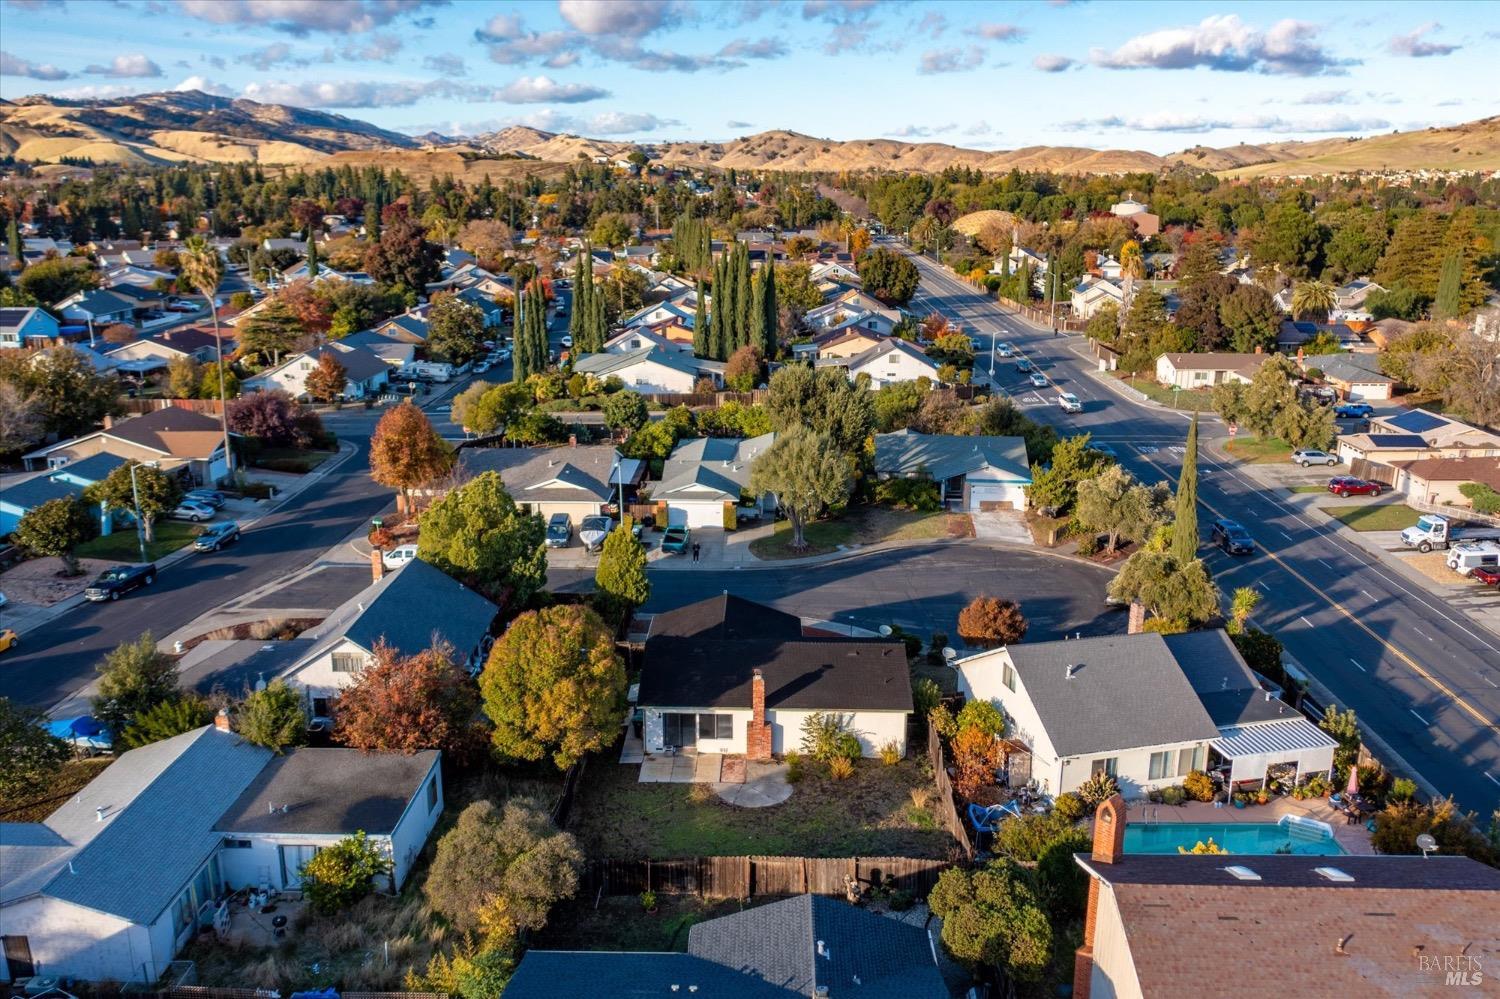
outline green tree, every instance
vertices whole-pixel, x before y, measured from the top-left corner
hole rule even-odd
[[[1151,487],[1140,483],[1122,466],[1112,463],[1094,477],[1082,480],[1077,485],[1076,515],[1080,525],[1087,531],[1108,533],[1107,550],[1113,554],[1122,535],[1137,541],[1144,541],[1164,520],[1171,493],[1164,482]]]
[[[836,439],[804,424],[778,431],[775,443],[755,459],[751,469],[750,488],[755,494],[773,493],[787,514],[792,526],[791,549],[800,551],[808,547],[804,535],[805,525],[828,507],[846,502],[851,486],[851,470],[849,457],[839,450]]]
[[[483,436],[508,428],[526,414],[535,403],[534,396],[527,386],[513,382],[495,385],[477,380],[455,398],[451,411],[451,420],[471,432]]]
[[[595,222],[588,237],[593,244],[611,248],[622,248],[631,238],[632,226],[624,216],[614,212],[602,214]]]
[[[696,357],[705,358],[711,357],[710,334],[705,307],[705,295],[703,283],[700,279],[695,286],[695,313],[693,331],[693,352]]]
[[[1157,618],[1187,624],[1198,624],[1207,621],[1218,612],[1219,595],[1201,559],[1180,565],[1172,554],[1143,549],[1133,554],[1125,563],[1109,587],[1110,596],[1129,602],[1139,602]]]
[[[392,219],[387,219],[378,237],[365,253],[364,270],[378,282],[420,295],[426,284],[439,276],[438,247],[425,239],[425,234],[421,225],[404,211],[399,211]]]
[[[1022,982],[1040,982],[1050,961],[1053,947],[1052,929],[1035,887],[1034,874],[1008,858],[990,861],[985,867],[970,871],[954,868],[943,871],[929,897],[931,911],[943,919],[941,938],[946,949],[956,959],[972,969],[986,964],[1003,969],[1011,979]]]
[[[613,633],[594,611],[584,607],[561,605],[525,613],[516,618],[494,647],[479,681],[486,714],[494,725],[493,743],[504,759],[534,761],[549,758],[562,771],[586,754],[606,747],[616,736],[626,688],[625,667],[614,649]]]
[[[448,493],[423,514],[418,556],[507,607],[523,606],[544,586],[546,578],[545,527],[540,518],[519,510],[496,471],[487,471]]]
[[[480,308],[451,294],[439,294],[434,296],[429,312],[427,348],[454,365],[469,363],[484,354],[483,340],[485,335],[484,316]]]
[[[318,851],[300,869],[301,891],[316,912],[326,915],[336,913],[348,908],[371,892],[373,879],[392,872],[392,862],[379,847],[369,842],[366,833],[362,830]]]
[[[1388,290],[1406,287],[1430,302],[1436,294],[1446,228],[1439,213],[1431,210],[1417,210],[1398,222],[1375,271],[1375,281]]]
[[[1294,286],[1291,300],[1292,314],[1299,319],[1312,319],[1322,323],[1326,320],[1337,304],[1336,288],[1327,282],[1315,280],[1298,281]]]
[[[1219,317],[1228,337],[1230,347],[1234,352],[1248,353],[1256,350],[1269,351],[1274,350],[1282,316],[1270,294],[1257,285],[1239,284],[1219,305]]]
[[[1198,517],[1197,513],[1198,491],[1197,457],[1198,453],[1198,414],[1194,413],[1189,429],[1183,460],[1176,491],[1172,552],[1179,564],[1187,564],[1196,558],[1199,541]]]
[[[1258,436],[1269,437],[1275,433],[1277,417],[1286,409],[1301,405],[1292,380],[1297,374],[1295,363],[1283,355],[1271,355],[1258,369],[1244,393],[1243,404],[1243,421]]]
[[[176,698],[178,681],[176,661],[158,650],[153,634],[147,631],[134,641],[123,642],[110,652],[98,666],[97,692],[92,699],[93,715],[119,734],[136,718],[165,701]]]
[[[595,576],[596,590],[606,615],[615,619],[623,619],[645,604],[649,597],[651,588],[646,569],[647,561],[644,546],[634,537],[630,517],[625,517],[608,535],[604,542]]]
[[[1045,466],[1036,461],[1032,468],[1032,485],[1026,489],[1031,505],[1040,509],[1052,511],[1051,516],[1060,516],[1069,511],[1076,501],[1078,484],[1099,474],[1112,463],[1108,457],[1090,447],[1091,435],[1083,434],[1067,438],[1056,444],[1051,453],[1050,465]]]
[[[161,701],[137,715],[121,736],[121,742],[127,748],[137,748],[200,728],[212,721],[214,712],[204,699],[193,694],[181,694]]]
[[[106,416],[121,415],[120,387],[116,376],[100,374],[78,351],[57,348],[35,356],[11,379],[35,404],[46,431],[64,438],[75,436],[97,425]]]
[[[0,697],[0,744],[7,748],[0,755],[0,796],[7,801],[16,801],[44,789],[71,756],[72,750],[64,741],[50,734],[45,726],[46,716],[39,710],[12,702],[8,697]]]
[[[772,375],[765,407],[778,434],[800,426],[828,436],[840,454],[853,455],[862,451],[874,426],[874,406],[870,392],[849,382],[842,372],[832,369],[817,370],[805,364],[788,364]]]
[[[84,489],[84,498],[91,503],[104,503],[111,507],[139,513],[145,540],[149,543],[154,541],[154,525],[161,516],[175,508],[182,494],[178,479],[163,472],[154,466],[132,460],[113,469],[104,479]]]
[[[305,252],[308,278],[313,279],[318,276],[320,268],[317,247],[311,232],[308,233]]]
[[[1251,257],[1258,263],[1270,265],[1293,277],[1302,277],[1318,271],[1326,234],[1311,213],[1304,208],[1296,196],[1288,196],[1283,198],[1261,226],[1256,228]]]
[[[203,376],[201,366],[192,355],[183,355],[168,362],[167,387],[172,398],[188,399],[197,398]]]
[[[1387,225],[1384,213],[1362,209],[1351,209],[1337,222],[1326,248],[1327,263],[1339,280],[1347,280],[1369,274],[1376,268],[1387,241]]]
[[[649,416],[647,404],[643,396],[636,392],[627,389],[609,395],[604,402],[603,414],[606,426],[613,430],[633,433],[646,424]]]
[[[59,497],[33,507],[22,516],[13,534],[13,541],[37,555],[58,557],[63,563],[63,576],[78,576],[80,571],[74,552],[76,546],[98,534],[99,526],[84,505],[76,497]]]
[[[241,737],[252,744],[261,746],[279,754],[288,748],[306,743],[307,713],[300,693],[280,679],[274,679],[265,687],[250,694],[241,707],[236,728]]]
[[[777,272],[774,259],[768,259],[761,272],[760,307],[762,315],[759,325],[761,339],[757,344],[764,358],[770,360],[777,356],[779,347],[780,307]]]
[[[903,254],[882,247],[867,252],[857,262],[857,268],[864,290],[888,305],[903,306],[909,302],[917,290],[920,278],[916,265]]]
[[[7,247],[9,258],[9,266],[14,271],[21,271],[25,266],[23,243],[20,236],[16,218],[13,214],[7,221]]]
[[[1462,254],[1456,251],[1450,251],[1442,259],[1433,307],[1434,318],[1456,319],[1461,313],[1462,271]]]
[[[77,292],[97,288],[99,284],[99,274],[91,267],[86,259],[61,257],[40,261],[27,267],[15,281],[19,289],[45,305],[53,306]]]
[[[279,364],[281,355],[291,351],[301,337],[305,335],[305,329],[300,318],[278,296],[238,326],[239,350],[240,355],[257,355],[264,359],[269,358],[272,364]]]
[[[433,482],[451,469],[455,460],[451,448],[437,433],[422,410],[408,400],[382,414],[371,438],[369,459],[371,477],[378,483],[396,489],[402,498],[405,510],[413,510],[412,498],[414,490]]]
[[[1354,710],[1350,708],[1341,711],[1336,704],[1331,704],[1319,723],[1319,727],[1329,734],[1338,744],[1335,750],[1334,768],[1346,775],[1349,768],[1357,761],[1362,740]]]

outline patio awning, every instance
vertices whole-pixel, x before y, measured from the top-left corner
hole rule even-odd
[[[1232,780],[1264,779],[1267,767],[1279,763],[1296,762],[1299,773],[1326,771],[1332,767],[1334,751],[1337,744],[1330,736],[1306,719],[1299,717],[1257,724],[1224,726],[1220,730],[1220,737],[1211,741],[1212,747],[1223,756],[1233,761]]]

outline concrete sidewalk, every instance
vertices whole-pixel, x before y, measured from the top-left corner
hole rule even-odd
[[[243,532],[266,517],[278,511],[320,479],[339,466],[358,450],[354,445],[346,441],[340,441],[338,454],[307,474],[298,476],[273,498],[255,501],[255,511],[253,516],[234,518]],[[4,625],[14,629],[21,637],[46,625],[85,603],[86,599],[81,592],[57,603],[46,606],[13,602],[4,608]],[[163,570],[197,554],[190,544],[156,561],[159,570]],[[293,477],[277,475],[278,482]]]

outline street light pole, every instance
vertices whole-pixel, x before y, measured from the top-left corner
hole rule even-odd
[[[136,473],[140,463],[132,463],[130,468],[137,538],[141,560],[143,564],[148,562],[146,551],[144,532],[144,524],[140,506]]]

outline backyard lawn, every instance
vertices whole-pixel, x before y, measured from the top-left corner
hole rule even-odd
[[[821,857],[874,856],[948,857],[955,845],[938,820],[932,803],[916,808],[910,791],[936,793],[919,760],[909,759],[889,768],[874,760],[861,760],[852,779],[833,782],[822,767],[810,763],[788,802],[767,808],[745,809],[723,803],[708,785],[638,783],[638,767],[611,763],[606,758],[587,766],[569,825],[589,857],[658,859],[749,855]]]
[[[1403,504],[1382,504],[1321,506],[1321,510],[1356,531],[1400,531],[1415,524],[1419,516],[1418,512]]]
[[[1247,463],[1276,463],[1289,461],[1293,449],[1285,442],[1276,438],[1262,438],[1239,436],[1224,444],[1224,450],[1237,459]]]
[[[136,532],[133,526],[115,530],[112,534],[93,539],[78,546],[75,553],[78,557],[135,563],[140,561],[140,550]],[[192,542],[201,529],[201,525],[180,521],[161,519],[154,526],[154,540],[146,545],[146,561],[153,561],[172,553]]]
[[[804,538],[809,546],[803,551],[794,551],[789,547],[792,534],[790,521],[777,521],[773,535],[751,541],[751,553],[762,560],[775,560],[827,554],[843,546],[866,545],[899,540],[928,540],[953,537],[972,537],[972,523],[966,515],[941,512],[920,512],[896,510],[888,507],[864,506],[852,508],[843,517],[807,524],[804,529]]]

